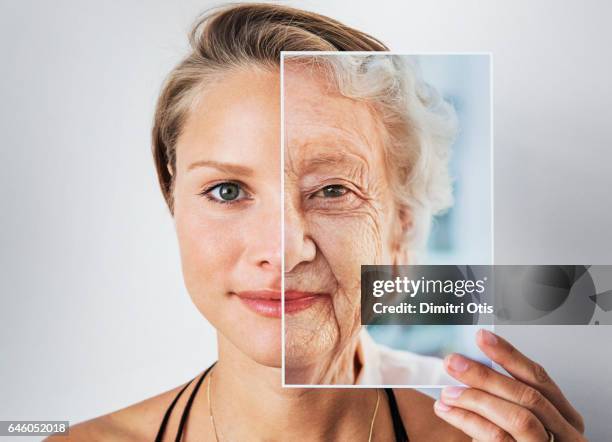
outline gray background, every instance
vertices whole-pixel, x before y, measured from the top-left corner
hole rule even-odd
[[[158,191],[149,149],[149,134],[154,102],[162,79],[186,48],[186,33],[196,14],[212,4],[205,1],[40,2],[0,1],[0,121],[2,168],[0,175],[0,349],[0,419],[68,419],[74,422],[125,406],[186,381],[216,357],[214,333],[197,312],[183,288],[173,227]],[[494,59],[494,187],[495,262],[502,264],[612,264],[612,208],[610,202],[612,151],[610,116],[612,65],[609,53],[611,7],[607,2],[497,1],[378,2],[287,2],[294,5],[322,12],[378,36],[398,52],[492,51]],[[550,327],[533,328],[505,328],[501,333],[543,364],[585,416],[588,436],[595,441],[610,440],[612,384],[609,380],[611,327]]]

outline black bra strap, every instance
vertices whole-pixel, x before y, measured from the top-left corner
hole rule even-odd
[[[215,362],[205,371],[196,385],[193,390],[189,398],[183,411],[175,440],[175,442],[179,442],[181,441],[185,425],[191,408],[196,395],[204,379],[217,362]]]
[[[189,381],[178,393],[166,411],[154,442],[162,442],[170,417],[175,406],[182,394],[187,388],[197,377]],[[203,373],[189,399],[183,412],[179,426],[179,430],[177,433],[176,440],[180,441],[189,410],[193,402],[196,393],[204,378],[215,364],[215,362]]]
[[[181,389],[167,409],[154,442],[162,442],[165,431],[170,417],[173,409],[182,394],[193,381],[195,378],[191,380]]]
[[[393,424],[396,442],[408,442],[408,438],[397,404],[392,388],[385,388],[385,391],[388,397],[389,403]]]

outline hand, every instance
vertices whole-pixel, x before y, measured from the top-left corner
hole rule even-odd
[[[551,441],[548,431],[554,435],[555,442],[572,441],[585,441],[583,419],[565,397],[559,388],[547,374],[542,366],[526,357],[505,340],[491,332],[481,329],[477,334],[477,343],[480,348],[489,358],[503,367],[512,377],[500,373],[480,363],[457,354],[449,355],[444,362],[447,373],[469,387],[447,387],[443,389],[440,401],[436,401],[434,408],[436,415],[478,441]]]

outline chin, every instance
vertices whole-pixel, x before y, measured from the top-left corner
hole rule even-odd
[[[329,355],[336,347],[338,336],[337,329],[329,324],[323,324],[319,327],[303,327],[293,323],[286,316],[285,331],[285,366],[286,370],[298,370],[312,365]],[[291,383],[289,379],[286,383]]]
[[[271,367],[280,368],[282,360],[281,321],[282,320],[262,317],[248,311],[248,314],[233,318],[218,329],[233,345],[236,349],[250,359],[261,365]]]
[[[280,368],[282,360],[281,319],[261,316],[245,308],[235,300],[215,300],[215,302],[196,302],[206,298],[195,298],[194,302],[199,310],[223,338],[221,344],[224,348],[219,348],[220,353],[228,352],[235,357],[241,358],[245,357],[259,364],[270,367]]]
[[[259,364],[268,367],[281,368],[282,358],[281,350],[282,346],[280,331],[280,321],[275,327],[268,327],[265,331],[260,328],[255,330],[249,335],[244,337],[239,347],[246,355]]]

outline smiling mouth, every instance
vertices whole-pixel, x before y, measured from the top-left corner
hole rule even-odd
[[[247,291],[235,293],[244,305],[256,313],[266,317],[275,318],[282,318],[282,310],[281,291],[275,291],[263,290],[261,291]],[[321,293],[304,292],[291,290],[285,292],[285,314],[295,314],[308,308],[325,296]]]

